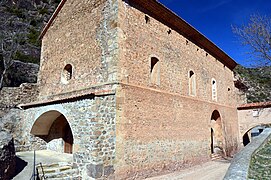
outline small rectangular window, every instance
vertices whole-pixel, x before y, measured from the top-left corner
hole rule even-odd
[[[253,110],[252,114],[254,118],[255,117],[259,117],[259,110]]]

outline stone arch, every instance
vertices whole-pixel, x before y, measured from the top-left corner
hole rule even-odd
[[[54,141],[58,140],[58,144],[55,144],[55,149],[59,149],[63,152],[68,153],[72,153],[73,145],[73,140],[74,142],[72,130],[67,119],[63,114],[58,111],[54,110],[50,110],[42,114],[37,118],[32,127],[30,133],[42,139],[48,143],[54,140]]]
[[[223,132],[222,121],[221,116],[218,110],[214,110],[212,113],[211,118],[211,127],[210,131],[211,135],[211,153],[214,154],[219,154],[224,155],[224,139]]]
[[[259,127],[264,127],[263,129],[267,127],[270,127],[271,125],[271,124],[260,123],[258,124],[252,124],[243,132],[242,137],[242,142],[244,146],[245,146],[250,143],[252,139],[252,135],[251,132],[252,134],[252,129]],[[260,131],[259,133],[261,133]]]

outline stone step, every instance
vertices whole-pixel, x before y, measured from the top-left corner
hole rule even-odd
[[[74,177],[78,175],[78,170],[73,168],[71,164],[72,163],[62,162],[57,162],[59,163],[45,164],[41,164],[37,165],[37,170],[38,168],[39,175],[41,179],[54,179],[58,178],[63,179],[75,179]]]
[[[224,159],[222,155],[221,154],[217,154],[213,153],[215,154],[211,154],[211,160],[223,160]]]
[[[60,171],[62,172],[48,173],[44,175],[45,179],[55,179],[55,180],[60,178],[61,179],[74,179],[72,178],[77,176],[79,172],[78,169],[68,169],[70,170]]]
[[[61,166],[59,167],[49,167],[51,168],[45,167],[41,168],[40,166],[38,169],[38,171],[41,172],[43,171],[45,174],[50,173],[59,172],[64,171],[70,169],[72,169],[72,166]]]
[[[78,176],[71,176],[69,177],[55,178],[48,178],[45,180],[81,180],[82,178]]]
[[[40,166],[45,167],[49,167],[47,168],[52,167],[56,167],[70,165],[72,164],[68,162],[56,162],[58,163],[44,164],[39,164],[41,163],[37,164],[37,167],[42,167]]]

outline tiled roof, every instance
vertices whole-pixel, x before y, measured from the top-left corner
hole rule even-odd
[[[249,109],[260,108],[264,108],[271,107],[271,101],[267,102],[260,102],[254,103],[244,104],[238,107],[237,109],[241,110],[244,109]]]

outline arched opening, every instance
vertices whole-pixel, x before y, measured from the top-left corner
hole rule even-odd
[[[64,115],[57,111],[48,111],[40,116],[35,122],[33,126],[32,125],[31,134],[32,134],[42,139],[48,143],[48,148],[52,150],[60,151],[66,153],[72,153],[73,145],[73,136],[72,131],[68,122]]]
[[[153,57],[151,57],[150,68],[150,78],[151,84],[155,85],[159,85],[160,83],[160,67],[159,60],[157,58]]]
[[[222,123],[220,113],[216,110],[214,111],[213,112],[211,118],[211,150],[211,154],[215,154],[224,155],[224,141],[222,127]]]
[[[268,124],[260,124],[262,125],[257,125],[251,128],[245,132],[242,138],[243,140],[243,144],[244,146],[248,145],[252,140],[253,142],[253,139],[262,133],[265,128],[270,127],[270,125]]]
[[[72,65],[71,64],[67,64],[64,68],[64,75],[67,81],[71,79],[72,77]]]
[[[64,68],[62,72],[62,74],[61,79],[62,83],[66,84],[72,79],[73,73],[73,68],[71,64],[67,64]]]

